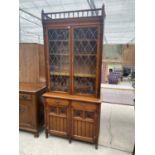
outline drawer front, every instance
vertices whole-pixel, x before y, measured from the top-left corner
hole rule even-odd
[[[19,95],[19,99],[22,100],[32,100],[32,95],[28,94],[26,94],[20,93]]]
[[[58,105],[63,106],[68,106],[69,105],[69,101],[67,100],[60,99],[52,98],[46,98],[45,101],[46,103],[47,101],[48,105],[53,105],[60,106]]]
[[[72,107],[78,109],[86,110],[91,111],[95,111],[97,109],[97,105],[92,103],[84,102],[79,102],[73,101],[72,103]]]

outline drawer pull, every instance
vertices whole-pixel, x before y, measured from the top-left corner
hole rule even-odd
[[[44,100],[46,101],[45,102],[49,104],[50,105],[61,105],[66,106],[70,103],[69,102],[68,100],[61,99],[63,100],[59,99],[55,99],[49,98],[51,99],[48,98]]]

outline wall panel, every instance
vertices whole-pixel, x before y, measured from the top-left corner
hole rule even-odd
[[[45,67],[44,54],[43,45],[41,45],[33,43],[20,43],[19,46],[19,82],[45,82]]]
[[[124,45],[123,52],[123,65],[134,65],[135,63],[135,45]]]

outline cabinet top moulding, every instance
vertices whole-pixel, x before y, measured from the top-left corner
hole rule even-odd
[[[42,10],[42,21],[43,23],[54,22],[56,21],[57,23],[60,19],[60,21],[65,20],[66,22],[66,19],[76,19],[77,21],[78,17],[81,21],[82,18],[93,19],[94,21],[95,17],[97,19],[101,19],[105,18],[105,14],[104,3],[102,7],[103,8],[87,9],[83,10],[69,11],[56,12],[44,13],[44,10]]]

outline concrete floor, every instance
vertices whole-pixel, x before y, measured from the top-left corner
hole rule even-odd
[[[114,148],[125,151],[130,152],[132,152],[134,145],[134,137],[135,139],[134,131],[135,127],[134,116],[134,108],[133,106],[123,105],[110,104],[106,103],[102,103],[101,120],[100,135],[99,140],[99,144],[105,146],[112,148]]]
[[[101,120],[100,132],[99,143],[99,147],[97,151],[94,146],[94,145],[86,143],[76,141],[72,141],[70,145],[67,139],[51,136],[47,139],[45,137],[44,131],[40,133],[40,134],[39,138],[34,138],[34,136],[30,133],[20,131],[19,136],[19,141],[20,155],[88,155],[131,155],[132,149],[133,151],[134,141],[134,110],[133,106],[109,104],[107,103],[103,103],[102,105]]]
[[[134,90],[133,85],[132,87],[132,82],[126,81],[122,81],[117,84],[113,84],[103,83],[102,82],[101,87],[108,88],[113,88],[116,89],[114,88],[119,89],[127,89]]]
[[[128,81],[122,81],[124,82],[119,82],[119,84],[101,84],[101,98],[103,102],[113,103],[127,105],[134,105],[133,99],[135,98],[135,91],[133,87],[132,88],[132,83]]]

